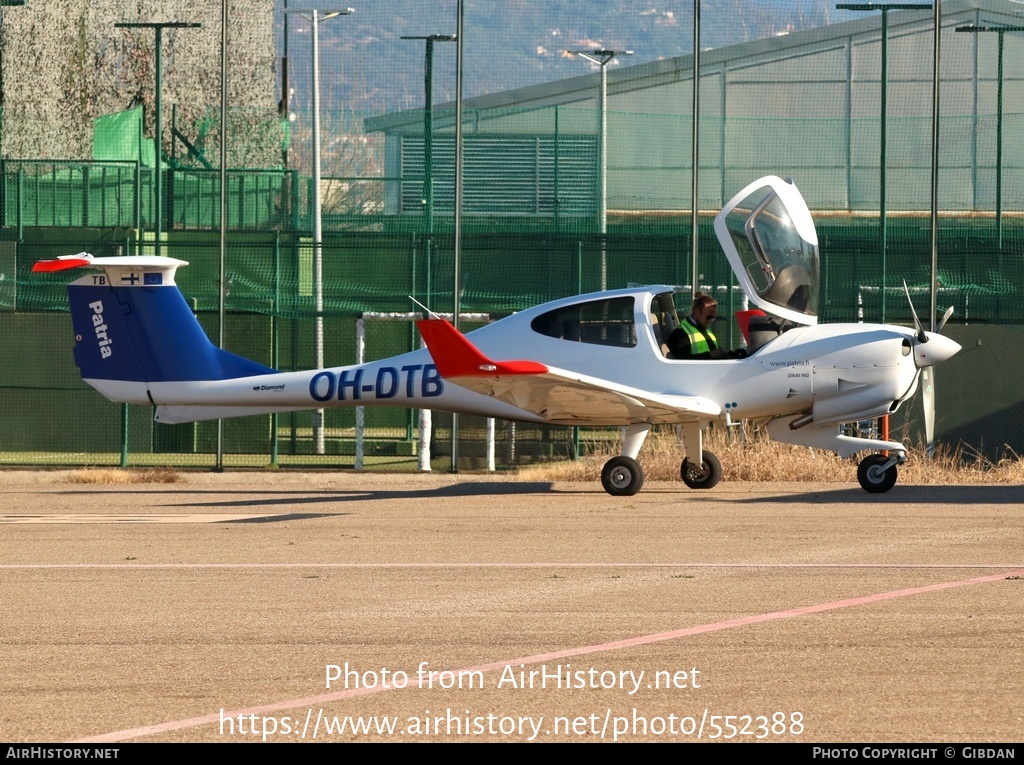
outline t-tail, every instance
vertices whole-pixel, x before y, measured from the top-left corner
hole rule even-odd
[[[175,283],[175,271],[187,261],[155,256],[98,257],[82,254],[37,262],[32,269],[36,272],[50,272],[83,267],[102,269],[102,273],[88,274],[67,285],[75,339],[74,357],[84,380],[112,401],[141,404],[154,404],[151,386],[169,382],[230,380],[245,377],[277,374],[275,370],[216,347],[208,338]]]
[[[101,270],[70,283],[68,290],[76,342],[75,358],[84,380],[111,401],[156,406],[155,420],[169,424],[251,415],[346,406],[400,406],[468,412],[511,419],[532,417],[514,406],[454,385],[446,386],[427,349],[419,349],[397,356],[366,363],[318,370],[280,372],[216,347],[210,342],[174,281],[175,271],[186,262],[159,256],[95,257],[84,253],[36,263],[33,270],[41,273],[88,267]]]

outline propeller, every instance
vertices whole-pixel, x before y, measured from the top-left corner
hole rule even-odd
[[[935,330],[937,333],[940,332],[945,325],[948,320],[952,315],[954,311],[954,307],[950,305],[944,313]]]
[[[928,339],[927,335],[920,321],[913,303],[906,281],[904,279],[903,284],[904,288],[913,317],[918,340],[922,343],[926,343]]]
[[[922,368],[921,374],[922,400],[924,411],[925,439],[927,455],[932,458],[935,448],[934,434],[935,424],[935,377],[934,366],[928,365]],[[925,331],[917,314],[906,283],[904,279],[904,287],[915,324],[915,328],[918,341],[923,344],[928,342],[930,336]],[[954,312],[953,306],[949,306],[944,313],[936,328],[935,333],[939,333]]]
[[[934,453],[935,398],[934,383],[934,367],[927,367],[922,370],[921,377],[926,446],[926,451],[929,458],[933,457]]]

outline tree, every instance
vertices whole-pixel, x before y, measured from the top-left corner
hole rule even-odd
[[[179,127],[187,135],[220,104],[220,4],[195,0],[34,0],[30,4],[5,14],[0,59],[4,79],[3,134],[0,138],[0,155],[11,158],[90,159],[92,154],[92,120],[141,102],[145,106],[147,135],[153,136],[155,97],[155,32],[151,29],[124,29],[115,27],[116,22],[185,21],[202,24],[201,28],[163,31],[163,146],[166,153],[170,145],[171,105],[177,105]],[[280,163],[280,132],[258,126],[278,124],[272,3],[261,0],[229,0],[228,101],[240,124],[232,117],[229,166],[274,166]],[[207,157],[219,157],[217,130],[206,141]]]

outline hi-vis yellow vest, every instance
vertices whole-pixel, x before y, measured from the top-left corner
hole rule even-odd
[[[717,346],[717,339],[713,333],[709,329],[702,332],[699,328],[693,325],[688,318],[682,321],[680,325],[684,330],[688,337],[690,345],[690,354],[695,356],[710,352],[712,349],[708,342],[708,338]]]

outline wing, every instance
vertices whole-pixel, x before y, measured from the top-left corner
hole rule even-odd
[[[719,405],[703,397],[655,393],[531,361],[497,361],[490,359],[445,320],[433,319],[418,322],[419,329],[441,376],[454,384],[510,404],[555,424],[578,425],[616,425],[694,422],[714,418],[722,414]]]

